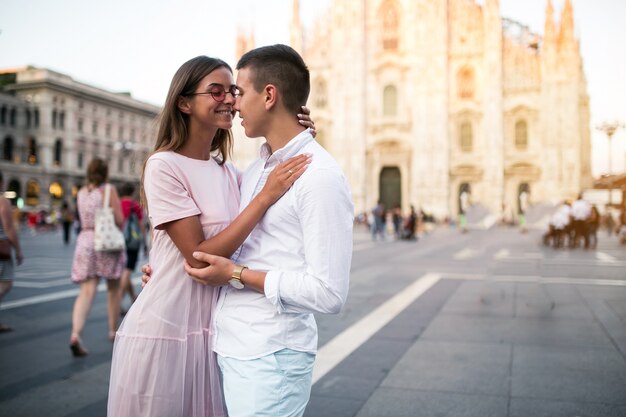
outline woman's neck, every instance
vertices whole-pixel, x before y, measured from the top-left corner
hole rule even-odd
[[[213,139],[217,132],[217,128],[208,129],[205,127],[201,127],[193,123],[189,126],[189,133],[182,147],[177,150],[176,152],[189,158],[203,160],[209,160],[211,157],[211,147]]]

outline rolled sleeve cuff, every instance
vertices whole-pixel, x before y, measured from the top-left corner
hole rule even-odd
[[[268,271],[266,274],[264,286],[264,290],[266,298],[276,307],[278,313],[280,314],[285,312],[285,308],[282,303],[280,295],[280,281],[281,273],[277,271]]]

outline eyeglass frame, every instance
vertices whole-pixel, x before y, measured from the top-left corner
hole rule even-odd
[[[201,92],[197,92],[186,94],[187,97],[191,96],[200,95],[210,95],[216,102],[221,103],[226,99],[226,94],[230,94],[235,99],[242,95],[242,94],[238,86],[233,84],[227,90],[223,85],[219,84],[212,84],[208,87],[211,88],[219,87],[222,90],[219,92],[211,91]],[[223,94],[223,98],[220,100],[215,97],[219,94],[219,95]]]

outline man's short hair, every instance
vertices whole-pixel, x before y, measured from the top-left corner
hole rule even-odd
[[[301,112],[301,106],[306,105],[310,90],[310,78],[309,71],[302,57],[292,48],[286,45],[278,44],[256,48],[246,53],[239,59],[237,70],[248,68],[252,70],[251,77],[255,90],[260,93],[267,84],[273,84],[279,89],[286,109],[297,114]]]

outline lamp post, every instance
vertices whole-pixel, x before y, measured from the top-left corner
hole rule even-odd
[[[606,122],[606,121],[595,127],[599,130],[603,132],[607,135],[608,141],[608,169],[609,191],[609,199],[608,206],[611,207],[612,205],[612,188],[613,183],[612,172],[612,142],[611,140],[615,132],[620,128],[624,127],[623,123],[615,121],[611,122]]]

